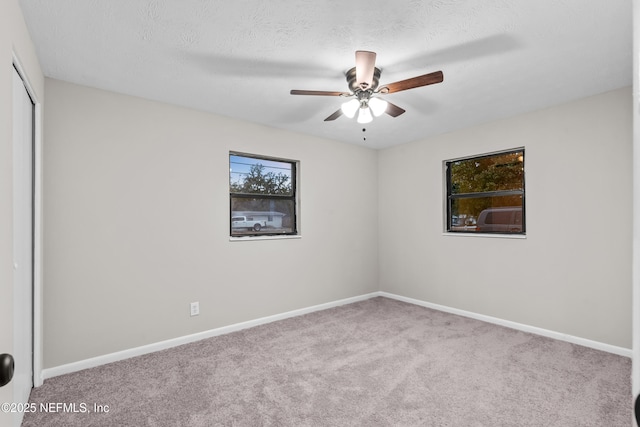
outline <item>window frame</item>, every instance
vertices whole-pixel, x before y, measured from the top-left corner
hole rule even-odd
[[[299,210],[299,161],[295,160],[272,156],[250,153],[234,151],[229,151],[228,155],[229,165],[229,173],[228,183],[229,189],[229,214],[228,218],[229,224],[229,236],[230,240],[256,240],[286,238],[295,238],[300,237]],[[289,164],[291,167],[291,195],[248,193],[236,193],[231,191],[231,156],[237,156],[266,161],[272,161]],[[279,201],[288,201],[293,202],[291,231],[265,232],[259,232],[234,234],[233,225],[233,199],[261,199]]]
[[[446,160],[443,162],[444,180],[444,234],[451,235],[481,236],[521,238],[526,236],[526,172],[525,168],[526,160],[525,147],[519,147],[510,149]],[[450,165],[456,162],[476,160],[503,155],[519,153],[522,152],[522,163],[523,167],[522,186],[522,190],[500,190],[468,193],[452,194],[451,170]],[[492,231],[480,231],[464,229],[453,230],[452,217],[452,202],[456,200],[476,198],[497,197],[502,196],[521,196],[522,200],[522,205],[521,224],[522,230],[518,232]]]

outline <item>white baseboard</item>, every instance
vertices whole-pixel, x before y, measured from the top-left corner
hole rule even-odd
[[[335,307],[369,299],[378,296],[378,292],[344,299],[279,314],[256,319],[176,338],[91,358],[42,370],[41,376],[42,380],[118,361],[158,351],[197,341],[277,321]]]
[[[622,356],[632,358],[632,350],[625,348],[586,339],[558,332],[532,326],[502,319],[463,310],[406,297],[385,292],[378,292],[379,296],[385,297],[417,305],[474,319],[542,336],[579,345]]]
[[[510,321],[427,302],[386,292],[379,291],[371,293],[274,315],[214,329],[138,347],[79,361],[42,370],[41,377],[44,380],[58,376],[162,350],[197,341],[281,320],[369,299],[375,297],[380,296],[405,302],[486,322],[567,342],[631,358],[632,350],[565,334]]]

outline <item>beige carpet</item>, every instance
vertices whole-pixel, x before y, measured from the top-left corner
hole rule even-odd
[[[59,413],[47,413],[40,410],[26,414],[23,426],[407,426],[559,426],[628,427],[632,420],[631,359],[385,298],[373,299],[290,319],[79,372],[50,379],[31,393],[32,404],[68,403]],[[94,412],[94,404],[108,406],[108,412]]]

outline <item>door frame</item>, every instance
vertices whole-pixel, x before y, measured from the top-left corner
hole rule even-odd
[[[42,317],[43,311],[42,304],[43,284],[42,269],[43,240],[42,177],[42,135],[43,131],[42,108],[41,100],[30,82],[28,75],[17,54],[13,50],[13,65],[22,79],[26,89],[34,104],[33,157],[33,292],[32,296],[33,300],[33,377],[34,387],[40,387],[43,383],[42,371],[43,367],[43,321]]]
[[[631,285],[632,290],[632,397],[635,403],[640,391],[640,28],[638,24],[640,17],[640,0],[632,0],[633,36],[632,104],[633,123],[632,144],[633,185],[632,196],[632,281]],[[632,415],[634,426],[640,425],[640,419],[636,420]]]

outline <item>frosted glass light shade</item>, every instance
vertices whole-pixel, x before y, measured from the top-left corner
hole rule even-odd
[[[364,107],[359,109],[359,114],[357,120],[358,123],[363,124],[370,123],[373,119],[371,112],[369,107]]]
[[[349,118],[353,118],[355,116],[356,112],[360,106],[360,102],[356,99],[353,99],[349,101],[342,104],[341,107],[343,114]]]
[[[371,98],[368,103],[369,106],[374,116],[378,117],[379,116],[385,113],[386,110],[388,105],[388,102],[379,98]]]

